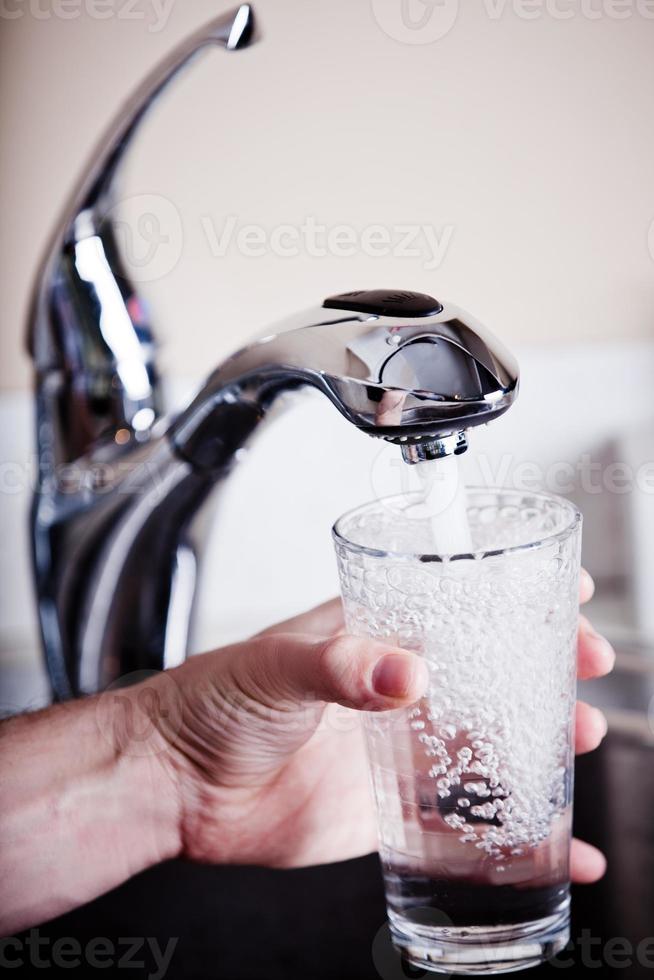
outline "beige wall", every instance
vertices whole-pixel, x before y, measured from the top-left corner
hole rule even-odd
[[[142,263],[147,242],[134,238],[136,269],[161,323],[162,359],[178,374],[199,376],[235,344],[286,312],[315,302],[333,290],[380,285],[421,288],[470,308],[510,342],[653,336],[654,327],[654,130],[654,5],[643,0],[533,0],[523,6],[516,0],[461,0],[458,16],[454,0],[435,7],[422,32],[401,26],[399,0],[258,0],[256,7],[264,38],[256,47],[237,54],[208,53],[158,107],[130,161],[122,192],[129,200],[120,215],[154,213],[167,240],[150,265]],[[12,389],[29,383],[29,366],[21,348],[30,279],[52,222],[84,159],[119,104],[148,68],[182,36],[221,8],[205,0],[145,2],[135,8],[121,0],[102,8],[108,19],[94,17],[90,0],[69,0],[63,9],[46,0],[5,0],[0,17],[2,36],[2,354],[0,385]],[[260,226],[267,235],[286,225],[281,245],[297,254],[281,256],[268,241],[261,256],[246,255],[235,239],[244,225]],[[345,224],[349,228],[325,256],[311,255],[301,229],[307,218],[330,229]],[[429,226],[430,246],[421,230],[412,257],[393,254],[405,226]],[[372,225],[383,225],[391,254],[377,256],[366,237]],[[222,257],[215,250],[229,218],[235,235]],[[336,254],[354,238],[354,256]],[[414,16],[430,9],[415,0]],[[434,235],[443,253],[433,254]]]

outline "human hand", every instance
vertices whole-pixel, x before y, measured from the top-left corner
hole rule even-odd
[[[375,819],[371,802],[360,710],[385,710],[409,705],[420,697],[427,682],[426,667],[419,657],[372,640],[344,635],[340,600],[335,600],[272,628],[248,641],[192,659],[172,673],[181,702],[181,729],[167,734],[165,725],[159,726],[168,742],[163,758],[179,808],[180,851],[193,859],[216,862],[258,863],[281,868],[344,860],[376,849]],[[578,676],[589,679],[610,672],[615,657],[607,641],[593,632],[586,618],[579,617]],[[598,710],[579,702],[576,715],[576,751],[586,752],[598,746],[606,731],[606,720]],[[602,876],[606,864],[602,854],[588,844],[574,840],[571,855],[573,881],[590,882]],[[580,598],[583,603],[593,594],[592,579],[583,572]]]
[[[377,844],[360,710],[381,711],[410,705],[421,696],[427,683],[427,667],[419,656],[372,640],[344,635],[340,601],[335,600],[246,641],[196,658],[142,682],[5,720],[0,726],[0,781],[4,787],[0,825],[0,935],[56,916],[114,887],[145,868],[179,855],[211,862],[252,863],[288,867],[342,860],[373,851]],[[579,633],[579,675],[585,678],[609,672],[614,653],[581,617]],[[599,711],[579,703],[576,718],[576,751],[587,751],[600,743],[607,727]],[[604,857],[591,846],[574,840],[571,854],[573,880],[592,881],[603,875]],[[592,582],[582,577],[582,601],[591,596]]]

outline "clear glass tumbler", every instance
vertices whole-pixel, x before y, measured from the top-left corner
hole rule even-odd
[[[408,709],[364,715],[390,924],[394,944],[411,964],[436,972],[490,974],[531,967],[562,950],[569,938],[569,861],[573,767],[573,714],[575,691],[581,516],[571,503],[558,497],[505,490],[468,490],[467,505],[473,552],[450,558],[430,553],[430,521],[415,516],[416,494],[407,494],[367,504],[339,518],[333,530],[348,632],[380,638],[421,654],[429,665],[430,683],[425,697]]]

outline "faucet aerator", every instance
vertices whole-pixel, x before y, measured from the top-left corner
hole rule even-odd
[[[450,455],[459,455],[465,452],[468,447],[466,431],[460,431],[452,434],[425,438],[412,442],[400,442],[403,461],[411,465],[430,460],[435,460]]]

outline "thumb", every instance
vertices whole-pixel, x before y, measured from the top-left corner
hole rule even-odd
[[[424,693],[428,680],[427,664],[417,655],[369,638],[341,635],[323,639],[299,634],[275,634],[260,636],[249,642],[245,654],[232,660],[233,677],[241,689],[262,703],[272,705],[276,702],[336,702],[347,707],[373,711],[397,708],[413,703]]]

